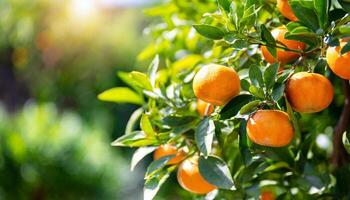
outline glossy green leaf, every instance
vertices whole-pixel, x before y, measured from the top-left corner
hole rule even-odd
[[[193,122],[195,120],[199,118],[196,116],[184,116],[170,115],[162,119],[162,123],[165,125],[172,127],[177,127],[182,126],[189,123]]]
[[[318,19],[317,15],[313,9],[307,7],[298,0],[295,0],[290,2],[290,5],[294,13],[299,20],[299,22],[310,28],[311,30],[316,31],[320,28],[319,27]]]
[[[141,147],[136,150],[133,154],[131,162],[131,168],[130,166],[131,171],[133,171],[135,167],[143,158],[157,149],[157,147],[156,147],[150,146],[152,147]]]
[[[221,8],[222,8],[227,12],[231,11],[230,10],[230,4],[231,4],[229,0],[217,0],[218,3]]]
[[[146,172],[145,179],[147,179],[160,170],[164,167],[166,166],[169,161],[170,160],[176,156],[174,155],[167,155],[169,156],[164,156],[158,159],[159,160],[154,160],[148,167]]]
[[[127,123],[125,130],[125,134],[130,134],[134,129],[137,123],[138,126],[138,121],[142,115],[144,110],[143,109],[141,106],[140,108],[139,108],[132,113]]]
[[[252,65],[251,67],[250,65],[249,72],[249,77],[253,85],[255,85],[257,87],[263,87],[264,85],[264,83],[261,70],[258,65]]]
[[[220,112],[221,119],[228,119],[238,114],[242,107],[254,99],[254,97],[250,95],[246,94],[242,94],[235,97],[230,101],[226,104]]]
[[[174,166],[167,169],[163,169],[158,172],[148,179],[145,182],[143,194],[144,194],[144,200],[152,200],[156,195],[160,188],[169,177],[171,172],[175,169],[175,166]]]
[[[142,115],[140,123],[141,130],[149,137],[154,137],[156,135],[155,131],[154,131],[150,120],[148,116],[149,115],[143,114]]]
[[[265,95],[263,89],[259,87],[257,87],[253,85],[251,85],[249,89],[249,92],[256,97],[263,99],[265,98]]]
[[[278,63],[274,63],[274,64],[269,65],[266,69],[264,73],[264,82],[267,90],[271,89],[274,85],[276,81],[278,69],[279,68],[279,64]]]
[[[212,148],[212,144],[215,132],[215,125],[213,121],[213,120],[210,119],[210,117],[206,117],[202,119],[202,120],[198,125],[195,134],[195,139],[197,146],[200,151],[200,152],[204,154],[204,156],[208,156],[211,152]]]
[[[245,114],[250,113],[256,110],[259,105],[260,105],[261,101],[259,100],[255,100],[253,101],[248,103],[241,108],[240,113],[241,115]]]
[[[225,36],[225,32],[219,28],[214,26],[202,24],[197,24],[199,25],[193,25],[193,26],[199,34],[210,39],[217,40],[221,39]]]
[[[153,89],[152,85],[149,78],[146,74],[136,71],[132,71],[130,74],[130,76],[134,79],[138,86],[142,88],[143,89],[152,91]]]
[[[325,29],[327,28],[328,20],[328,16],[329,0],[313,0],[316,13],[317,13],[318,20],[321,28]]]
[[[234,184],[230,170],[227,165],[223,160],[218,157],[214,156],[209,156],[206,158],[202,156],[199,159],[199,171],[202,176],[210,183],[218,187],[219,188],[231,190],[235,189],[235,184]]]
[[[141,96],[130,89],[125,87],[116,87],[105,91],[98,95],[98,99],[104,101],[119,103],[129,103],[141,105],[143,104],[143,99]]]
[[[111,144],[112,146],[131,147],[139,147],[144,146],[153,145],[157,144],[157,140],[153,138],[147,138],[147,137],[144,132],[140,131],[136,131],[130,134],[124,135],[120,137]]]

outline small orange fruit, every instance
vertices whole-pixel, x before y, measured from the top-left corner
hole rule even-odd
[[[239,94],[240,90],[240,80],[238,75],[234,69],[225,66],[214,64],[208,64],[210,65],[203,66],[198,72],[195,76],[193,82],[193,89],[195,94],[197,98],[202,100],[213,105],[221,106],[225,104],[234,97]]]
[[[298,53],[285,50],[281,49],[277,49],[277,58],[273,57],[268,50],[266,46],[261,46],[261,51],[263,56],[266,61],[272,64],[273,63],[278,62],[282,64],[286,64],[296,59],[300,56]],[[277,28],[276,28],[271,31],[271,33],[275,40],[278,41],[283,44],[288,48],[293,50],[297,50],[301,51],[305,49],[305,44],[302,42],[297,41],[293,40],[289,40],[284,38],[286,33],[287,33],[287,30],[285,26],[281,26]]]
[[[347,42],[343,41],[340,44],[340,46],[332,47],[328,47],[326,55],[327,62],[332,71],[338,76],[344,79],[350,80],[350,52],[344,53],[346,54],[341,55],[341,50],[346,43]]]
[[[209,183],[203,178],[199,172],[198,163],[198,157],[194,156],[182,162],[178,169],[177,176],[178,183],[185,189],[190,192],[197,194],[206,194],[216,189],[216,186],[213,185]]]
[[[177,164],[179,163],[185,158],[186,154],[184,151],[180,150],[178,151],[176,147],[170,144],[166,144],[159,146],[155,151],[153,155],[155,161],[161,158],[162,157],[171,155],[175,155],[176,156],[169,160],[167,164]]]
[[[201,116],[205,116],[206,114],[206,112],[207,108],[208,108],[208,112],[207,115],[210,115],[214,110],[214,106],[199,99],[197,101],[197,111],[200,115]],[[209,106],[209,109],[208,107]]]
[[[291,8],[290,3],[289,5],[288,0],[277,0],[277,7],[281,14],[285,17],[292,21],[298,21],[298,20]]]
[[[263,146],[274,147],[282,147],[288,145],[291,141],[294,135],[294,130],[289,118],[288,114],[282,111],[276,110],[259,110],[251,116],[248,121],[247,126],[247,133],[249,138],[254,142],[258,144]]]
[[[275,200],[275,196],[273,192],[269,191],[263,191],[260,196],[260,200]]]
[[[291,76],[287,83],[286,91],[286,95],[288,100],[295,111],[303,113],[312,113],[321,111],[329,106],[332,101],[334,92],[333,91],[333,87],[331,83],[327,78],[322,75],[314,73],[302,72],[298,72]]]

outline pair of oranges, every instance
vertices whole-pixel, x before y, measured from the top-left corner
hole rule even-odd
[[[209,183],[203,178],[199,172],[198,161],[198,156],[194,156],[186,159],[186,152],[182,150],[177,150],[177,148],[170,144],[165,144],[158,147],[154,153],[154,160],[157,160],[164,156],[175,155],[173,158],[169,160],[167,164],[171,165],[180,164],[177,173],[177,179],[180,185],[186,190],[196,194],[205,194],[210,192],[216,189],[216,186]]]

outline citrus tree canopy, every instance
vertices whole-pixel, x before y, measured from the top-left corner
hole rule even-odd
[[[138,56],[138,60],[152,60],[146,72],[119,72],[118,76],[131,87],[109,89],[99,95],[100,100],[136,104],[141,107],[131,115],[124,135],[113,142],[114,146],[137,148],[130,163],[132,169],[146,156],[154,152],[154,161],[148,166],[145,176],[144,199],[153,199],[169,176],[176,173],[179,185],[188,192],[186,197],[214,199],[350,199],[350,169],[349,160],[350,145],[348,132],[350,121],[350,41],[350,4],[347,0],[172,0],[144,11],[158,20],[145,30],[154,39]]]

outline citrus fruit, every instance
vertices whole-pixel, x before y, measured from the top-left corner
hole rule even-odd
[[[170,144],[166,144],[159,146],[155,151],[153,155],[155,161],[161,158],[162,157],[171,155],[175,155],[176,156],[169,160],[167,164],[177,164],[179,163],[185,158],[186,154],[185,152],[181,150],[176,150],[178,149],[174,146]]]
[[[197,98],[202,100],[213,105],[221,106],[225,104],[235,96],[239,94],[240,88],[240,80],[238,75],[234,69],[225,66],[214,64],[210,64],[202,67],[197,73],[194,78],[193,83],[193,89],[195,94]]]
[[[205,194],[210,192],[216,189],[217,188],[213,185],[209,183],[203,178],[199,172],[198,163],[198,158],[199,157],[195,156],[190,158],[183,161],[179,167],[177,174],[177,179],[180,185],[185,189],[190,192],[197,194]]]
[[[288,80],[286,88],[286,94],[287,98],[291,105],[294,110],[301,113],[312,113],[321,111],[329,106],[332,101],[333,97],[333,87],[331,83],[327,78],[320,74],[314,73],[303,72],[299,72],[292,75],[290,79]]]
[[[282,147],[288,145],[291,141],[294,135],[294,130],[289,118],[288,114],[282,111],[276,110],[259,110],[251,116],[248,121],[247,126],[247,133],[249,138],[255,143],[263,146],[274,147]]]
[[[298,20],[293,11],[288,1],[289,0],[277,0],[277,7],[281,14],[288,19],[292,21],[298,21]]]
[[[295,52],[289,51],[282,49],[277,49],[277,54],[276,58],[269,52],[266,46],[261,46],[261,51],[263,56],[266,61],[272,64],[273,63],[278,62],[282,64],[286,64],[296,59],[301,55]],[[275,40],[283,44],[288,48],[293,50],[297,50],[301,51],[305,49],[305,44],[302,42],[297,41],[293,40],[289,40],[284,38],[286,33],[287,33],[287,30],[285,26],[281,26],[277,28],[276,28],[271,31],[271,33]]]
[[[350,52],[346,52],[346,53],[342,55],[341,53],[341,49],[343,48],[346,43],[345,41],[341,41],[340,46],[331,47],[328,47],[326,55],[327,62],[330,68],[333,72],[335,74],[340,77],[344,79],[350,80]]]
[[[200,115],[201,116],[205,116],[206,114],[209,115],[214,111],[214,106],[199,99],[197,101],[197,111]],[[206,111],[208,108],[208,113],[206,113]]]

